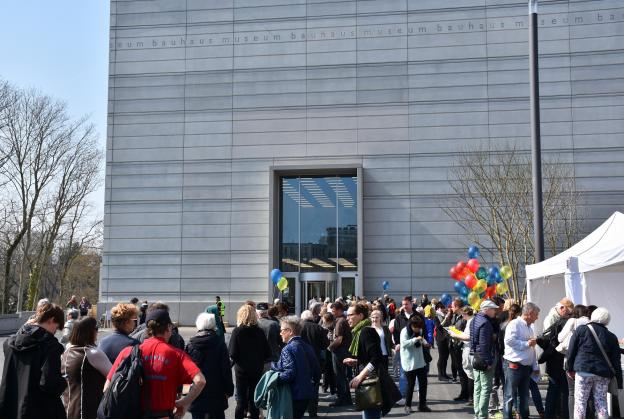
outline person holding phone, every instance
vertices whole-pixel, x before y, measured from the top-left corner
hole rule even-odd
[[[408,414],[412,412],[411,408],[413,395],[416,379],[418,379],[419,389],[419,405],[418,410],[421,412],[430,412],[431,410],[427,405],[427,364],[424,357],[423,348],[428,348],[430,345],[425,338],[423,332],[425,328],[424,322],[420,316],[414,316],[409,319],[408,324],[401,332],[401,341],[400,346],[402,367],[405,372],[407,379],[407,388],[405,408],[405,413]]]

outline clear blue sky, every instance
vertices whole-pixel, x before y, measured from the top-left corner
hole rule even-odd
[[[102,150],[105,146],[106,129],[108,58],[109,14],[110,2],[106,0],[15,0],[2,2],[0,15],[0,77],[19,87],[34,88],[67,103],[70,114],[75,117],[90,115],[92,122],[96,125]],[[103,213],[103,187],[92,196],[93,203],[99,206],[98,213]]]

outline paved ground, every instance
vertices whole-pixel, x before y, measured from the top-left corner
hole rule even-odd
[[[437,380],[436,363],[437,351],[433,349],[432,353],[434,360],[431,365],[431,369],[428,382],[428,403],[433,412],[429,413],[412,413],[409,417],[424,419],[434,418],[453,419],[457,418],[468,419],[473,417],[472,409],[465,405],[465,403],[456,403],[451,400],[459,394],[459,385],[451,383],[442,383]],[[331,395],[321,393],[318,413],[320,417],[352,419],[361,418],[361,413],[357,412],[352,409],[338,408],[331,408],[327,405],[333,400]],[[396,407],[385,417],[406,417],[402,407]],[[180,332],[186,341],[195,333],[195,328],[181,328]],[[230,398],[230,407],[226,412],[227,419],[234,418],[234,411],[235,403],[234,398]],[[2,370],[4,362],[4,354],[0,350],[0,375]],[[99,336],[102,337],[110,333],[110,330],[105,329],[101,329]],[[417,406],[418,395],[415,393],[413,406]],[[532,405],[531,412],[533,417],[537,417],[536,413]],[[7,337],[0,337],[0,344],[4,343]],[[190,419],[190,414],[184,417]],[[544,391],[542,391],[543,398],[545,399]],[[450,359],[449,361],[449,371],[450,369]]]

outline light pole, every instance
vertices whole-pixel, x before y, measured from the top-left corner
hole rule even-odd
[[[538,14],[537,12],[538,0],[529,0],[529,52],[530,74],[530,92],[532,157],[533,211],[535,256],[536,262],[544,261],[543,215],[542,195],[541,141],[540,126],[539,83],[538,48]]]

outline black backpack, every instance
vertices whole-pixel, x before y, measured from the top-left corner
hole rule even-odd
[[[98,409],[97,415],[98,419],[133,419],[141,417],[141,390],[144,380],[144,373],[141,354],[140,345],[136,344],[132,349],[130,353],[119,365],[111,380],[110,384],[103,396]]]

